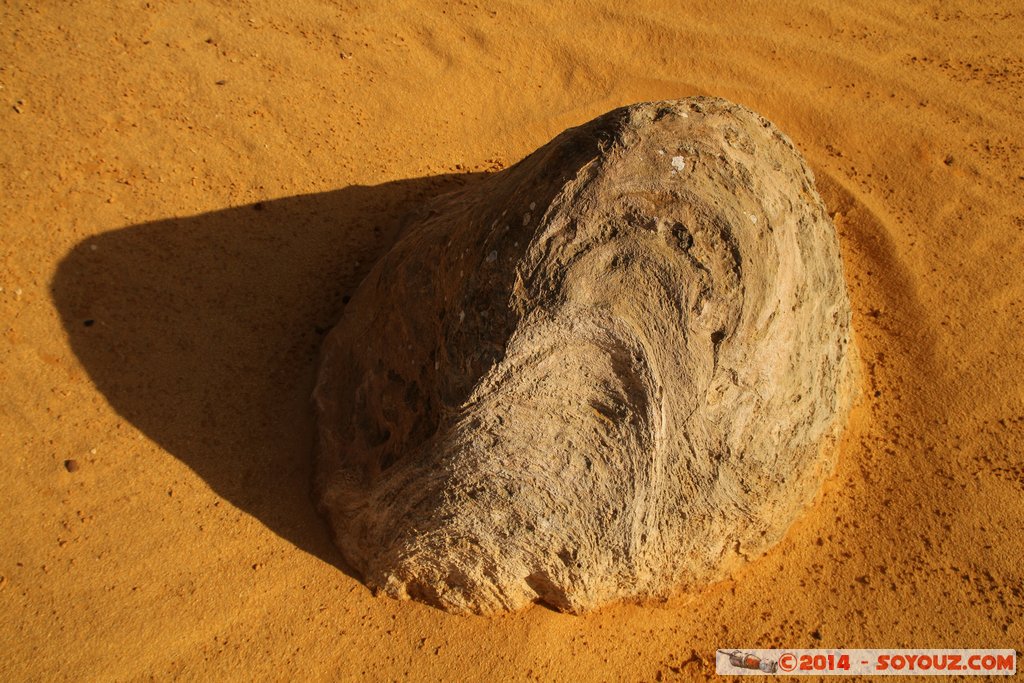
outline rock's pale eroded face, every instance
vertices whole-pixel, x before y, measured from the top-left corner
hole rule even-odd
[[[319,412],[318,497],[346,559],[376,588],[462,612],[511,610],[539,599],[559,609],[577,612],[620,598],[657,596],[713,581],[778,540],[832,469],[836,441],[854,392],[850,315],[836,235],[804,162],[786,137],[756,113],[721,100],[701,98],[621,108],[561,135],[520,163],[462,192],[438,199],[370,273],[326,341],[315,399]]]

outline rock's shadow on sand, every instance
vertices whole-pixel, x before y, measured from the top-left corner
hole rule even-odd
[[[407,221],[429,198],[475,182],[484,174],[434,176],[270,201],[193,216],[145,223],[108,232],[80,243],[60,262],[50,288],[73,349],[96,385],[119,414],[197,473],[218,494],[300,548],[352,574],[331,542],[327,526],[317,514],[310,496],[315,423],[310,400],[322,338],[341,315],[348,297],[378,258],[396,241]]]

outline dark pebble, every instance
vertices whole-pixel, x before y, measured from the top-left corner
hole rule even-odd
[[[64,461],[64,465],[65,469],[69,472],[75,472],[79,469],[79,465],[77,461],[73,459],[69,459]]]

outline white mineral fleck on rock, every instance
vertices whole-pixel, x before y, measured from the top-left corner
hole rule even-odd
[[[675,171],[683,171],[685,168],[685,158],[681,156],[674,156],[671,160],[671,165]]]

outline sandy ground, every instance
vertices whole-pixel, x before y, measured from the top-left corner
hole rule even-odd
[[[1015,2],[818,3],[418,2],[237,2],[90,2],[5,3],[0,12],[0,507],[0,679],[9,680],[207,679],[488,679],[667,680],[712,678],[717,647],[992,647],[1021,649],[1024,638],[1024,349],[1022,345],[1024,186],[1020,101],[1024,90],[1024,13]],[[314,424],[309,401],[320,339],[367,268],[397,236],[406,206],[517,160],[565,128],[627,102],[695,95],[719,95],[755,108],[786,130],[811,163],[840,232],[865,376],[865,393],[847,431],[836,472],[817,503],[779,546],[723,583],[655,605],[613,605],[581,618],[538,607],[497,618],[455,617],[425,606],[374,597],[345,569],[308,497]]]

